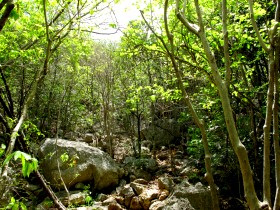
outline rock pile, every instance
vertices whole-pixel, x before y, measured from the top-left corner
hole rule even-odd
[[[179,185],[175,185],[171,178],[166,176],[158,178],[156,182],[149,182],[143,179],[137,179],[129,184],[123,184],[117,188],[115,193],[109,196],[102,194],[101,193],[98,197],[99,202],[96,202],[96,205],[103,206],[107,206],[109,210],[123,210],[127,209],[132,210],[169,210],[173,209],[196,210],[212,210],[212,204],[210,190],[205,187],[200,183],[193,185],[188,182],[187,179],[183,180]]]

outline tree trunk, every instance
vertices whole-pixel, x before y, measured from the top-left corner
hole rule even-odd
[[[279,135],[279,86],[279,72],[280,52],[280,38],[278,37],[276,38],[275,55],[274,78],[273,77],[274,84],[274,92],[273,113],[273,132],[274,146],[275,162],[276,192],[273,209],[275,210],[279,210],[280,208],[280,160],[280,156]]]

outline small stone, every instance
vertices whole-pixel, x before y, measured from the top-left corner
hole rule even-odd
[[[108,195],[106,195],[102,193],[98,195],[96,200],[99,201],[103,202],[104,201],[107,199],[108,199]]]
[[[154,202],[153,202],[149,208],[149,210],[163,210],[164,206],[165,206],[164,202],[160,201],[156,201]]]
[[[140,204],[139,198],[136,196],[134,196],[131,201],[130,205],[130,209],[133,210],[142,210],[142,206]]]
[[[94,135],[90,133],[86,133],[85,135],[84,142],[91,143],[93,142],[93,139]]]
[[[120,196],[116,196],[115,198],[118,203],[122,205],[124,205],[124,197]]]
[[[144,210],[148,210],[150,205],[151,205],[151,201],[158,198],[159,194],[159,191],[156,189],[147,189],[140,195],[139,196],[140,202]]]
[[[160,192],[159,200],[162,201],[168,197],[169,195],[169,191],[165,189],[163,190],[162,190],[161,194]]]
[[[117,202],[114,197],[110,196],[110,197],[103,201],[102,204],[103,206],[107,206],[111,204],[112,203],[117,203]]]
[[[131,206],[130,205],[131,200],[133,196],[135,196],[133,189],[129,186],[131,185],[125,185],[121,191],[120,192],[120,196],[123,196],[124,198],[124,205],[127,207]]]
[[[134,180],[133,182],[140,184],[147,185],[148,183],[148,181],[144,179],[139,178],[139,179]]]
[[[108,207],[108,210],[123,210],[122,206],[118,203],[110,203]]]
[[[144,185],[133,182],[131,183],[130,184],[130,185],[136,193],[138,195],[140,195],[144,190],[146,186]]]
[[[161,190],[165,189],[169,191],[171,191],[174,185],[174,183],[170,177],[164,176],[166,177],[159,177],[158,180],[158,188]]]

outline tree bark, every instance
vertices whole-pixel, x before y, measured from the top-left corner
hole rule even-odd
[[[47,183],[43,176],[42,174],[41,176],[41,174],[38,170],[34,173],[36,173],[36,175],[39,179],[40,180],[43,187],[46,191],[51,199],[53,200],[55,204],[58,208],[58,209],[62,210],[66,210],[66,208],[57,197],[54,193],[53,191]]]
[[[279,86],[279,72],[280,52],[280,38],[276,36],[275,56],[274,79],[273,77],[274,85],[274,92],[273,113],[273,134],[274,144],[275,164],[275,171],[276,191],[273,209],[275,210],[279,210],[280,208],[280,156],[279,135]]]

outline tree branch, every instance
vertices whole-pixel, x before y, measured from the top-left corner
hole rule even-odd
[[[1,67],[0,66],[0,71],[2,80],[4,84],[8,100],[9,108],[9,110],[11,114],[11,116],[14,116],[14,109],[12,97],[9,86],[8,86],[5,76]]]
[[[2,9],[8,1],[9,0],[3,0],[0,4],[0,12]]]
[[[250,12],[251,22],[254,30],[257,36],[259,42],[262,47],[265,51],[266,52],[268,53],[269,52],[269,48],[267,47],[265,42],[263,40],[260,33],[255,20],[254,15],[253,4],[253,0],[248,0],[249,4],[249,8]]]
[[[225,65],[226,73],[226,84],[228,90],[231,78],[230,58],[229,53],[229,42],[228,38],[227,23],[227,0],[223,0],[222,3],[222,14],[223,30],[224,48]]]
[[[8,0],[6,4],[6,8],[2,16],[1,15],[0,24],[0,30],[1,32],[3,28],[6,23],[6,20],[7,22],[9,16],[15,5],[14,6],[13,0]]]
[[[193,24],[188,21],[179,9],[179,0],[176,0],[176,15],[177,17],[187,29],[197,36],[199,37],[199,34],[198,33],[200,29],[196,24]]]

